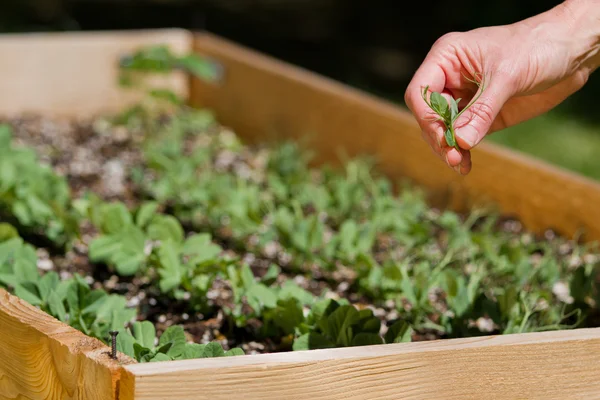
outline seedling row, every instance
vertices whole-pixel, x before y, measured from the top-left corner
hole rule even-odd
[[[117,331],[117,349],[142,362],[327,348],[600,326],[598,310],[598,249],[549,232],[540,237],[524,230],[519,222],[487,209],[474,209],[466,215],[430,207],[421,191],[405,183],[400,187],[378,172],[376,159],[348,158],[342,168],[310,165],[311,155],[297,142],[248,145],[208,110],[190,108],[170,91],[140,86],[137,73],[156,73],[178,68],[200,77],[211,76],[210,65],[192,56],[177,58],[164,47],[146,49],[124,63],[121,83],[131,90],[147,90],[146,100],[120,113],[72,120],[25,115],[5,121],[0,130],[0,285],[35,306],[91,336],[110,344],[110,331]]]

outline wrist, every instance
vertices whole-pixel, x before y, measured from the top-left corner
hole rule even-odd
[[[566,0],[558,6],[553,9],[554,17],[558,23],[564,24],[564,38],[567,39],[572,51],[570,59],[573,70],[587,69],[591,73],[600,66],[600,0]]]

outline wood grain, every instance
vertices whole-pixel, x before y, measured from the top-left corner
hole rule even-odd
[[[89,337],[55,319],[24,301],[0,289],[0,400],[114,400],[118,389],[117,385],[121,371],[121,366],[135,361],[121,354],[119,360],[112,360],[109,355],[109,348],[98,340]]]
[[[192,45],[192,35],[185,30],[173,29],[168,30],[127,31],[27,34],[0,34],[0,101],[0,115],[7,116],[24,113],[37,113],[65,117],[89,117],[97,114],[120,111],[140,99],[141,92],[125,91],[118,87],[118,62],[121,56],[126,55],[142,46],[167,43],[176,53],[189,51]],[[162,85],[187,98],[189,91],[189,80],[183,73],[174,73],[148,80],[149,83]]]
[[[395,181],[406,178],[429,191],[431,204],[439,206],[447,206],[462,212],[475,205],[491,206],[508,215],[519,217],[526,227],[538,234],[550,228],[570,237],[580,233],[583,240],[600,240],[600,184],[526,156],[488,143],[483,143],[473,151],[473,172],[466,177],[461,177],[441,162],[423,141],[416,121],[406,109],[326,78],[236,45],[224,39],[203,33],[196,36],[195,51],[222,64],[225,78],[217,85],[193,79],[191,97],[192,105],[213,109],[220,120],[250,142],[256,142],[286,138],[299,139],[317,153],[316,162],[337,163],[339,149],[350,155],[366,154],[376,155],[380,163],[380,169]]]
[[[600,399],[600,329],[582,329],[569,332],[565,331],[508,335],[409,343],[234,357],[133,365],[127,366],[121,382],[120,400],[194,399],[299,400],[438,399],[442,400],[493,399],[553,399]]]

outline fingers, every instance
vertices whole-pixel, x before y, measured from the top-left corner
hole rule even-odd
[[[495,122],[500,114],[502,108],[512,95],[511,86],[499,78],[490,82],[476,102],[459,117],[455,124],[456,130],[456,139],[458,144],[462,149],[469,150],[473,148],[482,141],[485,136],[491,131],[492,126]]]
[[[440,65],[432,60],[432,56],[428,56],[416,72],[407,88],[405,95],[405,101],[407,106],[416,118],[424,136],[429,138],[428,142],[436,154],[440,155],[442,150],[443,135],[444,131],[442,122],[435,120],[436,116],[422,98],[422,91],[428,85],[430,91],[443,92],[445,84],[445,75]]]

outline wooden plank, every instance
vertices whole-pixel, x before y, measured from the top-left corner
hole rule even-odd
[[[493,399],[600,399],[600,328],[569,331],[488,336],[473,338],[308,351],[159,363],[148,363],[126,366],[121,382],[120,400],[194,399],[297,400],[438,399],[442,400]]]
[[[339,83],[239,46],[221,38],[205,33],[196,35],[195,46],[196,51],[222,64],[225,78],[217,84],[194,80],[192,84],[191,102],[196,106],[206,106],[214,110],[219,119],[251,142],[285,138],[301,139],[318,154],[317,162],[336,162],[338,149],[343,149],[349,156],[364,153],[378,155],[381,170],[394,179],[408,178],[420,186],[430,191],[432,204],[463,211],[473,205],[492,205],[504,213],[519,217],[527,228],[540,233],[549,228],[569,236],[582,232],[584,240],[600,240],[600,183],[560,169],[518,153],[485,142],[472,151],[473,171],[466,177],[461,177],[436,158],[421,137],[420,130],[412,115],[405,109]]]
[[[75,33],[66,32],[35,34],[8,34],[0,35],[0,61],[0,114],[7,115],[26,113],[35,113],[68,117],[88,117],[94,114],[119,111],[141,98],[139,92],[124,92],[118,85],[118,62],[120,57],[135,50],[140,46],[155,44],[168,44],[175,52],[188,52],[192,44],[192,36],[188,31],[176,29],[161,30],[93,32]],[[154,79],[148,82],[164,85],[182,96],[187,97],[189,92],[189,80],[183,73],[175,73],[168,76]]]
[[[0,400],[115,400],[122,366],[135,361],[119,353],[119,360],[112,360],[109,355],[110,349],[97,339],[93,339],[59,321],[0,288]]]

